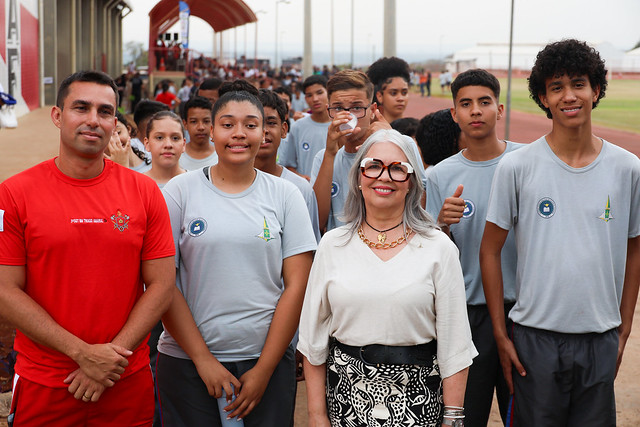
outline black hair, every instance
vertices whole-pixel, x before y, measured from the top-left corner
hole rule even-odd
[[[500,84],[498,80],[494,75],[483,69],[470,69],[459,74],[451,84],[451,90],[454,103],[456,99],[458,91],[464,87],[471,86],[480,86],[488,88],[492,91],[497,101],[500,95]]]
[[[118,121],[126,127],[131,137],[135,137],[136,131],[134,127],[130,123],[124,114],[117,111],[115,115]],[[150,159],[148,159],[144,152],[132,145],[130,145],[131,150],[133,151],[136,156],[145,162],[145,164],[150,164]]]
[[[224,82],[220,87],[218,91],[220,97],[227,92],[236,91],[244,91],[258,97],[258,89],[252,84],[248,81],[244,79],[235,79],[237,80]]]
[[[453,119],[449,109],[444,109],[429,114],[421,119],[416,132],[416,140],[421,151],[424,162],[429,165],[434,165],[456,153],[460,150],[458,143],[461,131],[458,125]]]
[[[415,137],[419,123],[418,119],[410,117],[402,118],[394,120],[390,124],[392,128],[396,130],[400,133],[411,137]]]
[[[302,85],[302,92],[305,93],[307,88],[315,84],[319,84],[326,89],[327,87],[327,78],[323,75],[311,75],[305,79]]]
[[[56,106],[62,109],[64,105],[65,100],[68,95],[70,85],[75,82],[88,82],[111,87],[114,92],[115,98],[115,106],[119,106],[119,98],[118,87],[112,78],[105,73],[95,70],[84,70],[71,74],[62,81],[58,90],[56,101]]]
[[[274,89],[272,90],[277,94],[283,94],[287,95],[290,101],[294,98],[292,96],[292,92],[289,87],[290,86],[281,86]]]
[[[410,68],[407,62],[400,58],[393,56],[395,57],[384,57],[377,60],[367,69],[367,74],[372,83],[374,84],[375,92],[382,91],[385,85],[390,83],[393,78],[400,77],[408,83],[410,82]]]
[[[550,110],[542,104],[539,95],[546,94],[546,83],[547,79],[559,76],[566,75],[570,77],[587,75],[591,86],[595,90],[600,89],[598,98],[591,107],[595,108],[605,95],[607,84],[605,63],[597,51],[585,42],[574,39],[568,39],[549,44],[538,53],[528,81],[530,96],[541,109],[545,111],[548,118],[552,118]]]
[[[281,122],[285,122],[287,118],[288,114],[288,108],[285,101],[281,98],[273,91],[265,89],[261,89],[258,98],[264,107],[269,107],[274,109],[277,113],[281,121]]]
[[[167,111],[170,109],[167,105],[157,101],[149,100],[142,100],[136,105],[133,118],[137,126],[140,126],[141,122],[152,116],[156,113],[162,111]]]
[[[214,90],[219,89],[223,82],[221,79],[217,78],[213,77],[215,78],[210,78],[203,80],[199,87],[199,90]]]
[[[186,121],[188,118],[188,112],[190,109],[197,108],[209,110],[211,112],[213,108],[213,105],[209,99],[199,96],[194,96],[187,101],[184,105],[182,112],[182,118]]]
[[[121,112],[117,111],[116,111],[115,115],[118,121],[123,124],[127,128],[130,133],[130,134],[134,132],[134,130],[132,126],[129,122],[127,118]],[[133,136],[135,135],[130,135]]]
[[[213,107],[212,114],[213,121],[215,127],[215,119],[219,111],[224,107],[230,102],[248,102],[254,105],[259,111],[262,117],[263,124],[264,122],[264,110],[262,104],[255,95],[246,91],[243,90],[239,91],[232,91],[224,93],[216,102]]]
[[[152,130],[154,122],[163,119],[168,118],[174,121],[180,125],[181,131],[184,138],[185,130],[182,121],[177,114],[171,111],[159,111],[152,116],[147,125],[145,138],[148,138]]]

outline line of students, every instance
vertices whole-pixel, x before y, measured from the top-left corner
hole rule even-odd
[[[518,425],[615,425],[614,381],[630,331],[640,280],[640,220],[633,214],[639,206],[640,159],[592,134],[590,114],[606,91],[606,69],[598,53],[583,42],[568,40],[548,45],[538,56],[529,80],[530,95],[554,122],[551,133],[526,146],[497,139],[496,124],[503,114],[498,81],[483,69],[461,73],[451,86],[454,103],[451,114],[460,127],[463,151],[436,165],[427,176],[426,208],[458,246],[466,286],[467,309],[474,342],[480,353],[470,370],[464,405],[467,425],[486,425],[495,387],[504,423]],[[157,379],[164,425],[220,425],[216,399],[224,393],[237,396],[225,409],[249,426],[289,425],[295,396],[293,341],[316,240],[311,223],[312,209],[296,186],[272,176],[285,176],[285,169],[276,165],[277,142],[286,132],[283,103],[269,92],[254,94],[233,85],[208,111],[207,104],[184,109],[186,127],[195,112],[209,115],[218,162],[183,174],[177,158],[184,148],[184,125],[171,113],[154,113],[138,126],[153,163],[147,174],[162,185],[170,175],[176,176],[164,187],[176,252],[177,286],[172,291],[171,306],[162,319],[167,329],[160,340]],[[377,130],[391,127],[372,101],[374,86],[364,73],[345,69],[327,82],[325,110],[330,119],[324,148],[315,155],[311,177],[318,205],[319,227],[330,229],[339,224],[342,209],[339,202],[358,145]],[[64,97],[52,116],[61,129],[61,157],[46,167],[62,169],[71,153],[79,164],[91,155],[92,179],[115,168],[108,160],[100,170],[97,158],[108,144],[109,120],[114,113],[104,81],[72,83],[95,92],[102,105],[81,99],[67,108]],[[75,399],[99,403],[104,388],[117,384],[135,345],[128,338],[124,349],[111,346],[109,351],[118,353],[100,376],[82,368],[66,380]],[[18,310],[12,309],[24,284],[12,268],[2,280],[2,307],[15,323],[44,345],[61,349]],[[13,250],[22,212],[9,205],[11,187],[3,184],[0,201],[11,238],[0,227],[0,245]],[[23,397],[35,391],[24,357],[21,353],[17,370],[23,377]],[[14,414],[38,419],[38,414],[15,399]],[[112,220],[122,234],[129,217],[119,210]],[[194,119],[195,136],[208,134],[206,121]],[[19,266],[22,259],[2,257],[1,264]],[[71,117],[80,130],[75,141],[70,136]],[[354,115],[358,119],[355,128],[342,128]],[[19,351],[31,352],[27,337]],[[108,409],[118,405],[110,398]],[[80,108],[90,108],[90,117]]]
[[[454,105],[450,112],[461,131],[461,144],[465,149],[436,166],[427,177],[427,209],[460,248],[467,293],[468,312],[474,339],[480,353],[470,371],[465,404],[468,425],[486,425],[495,387],[503,421],[515,416],[519,425],[539,425],[553,415],[571,423],[573,419],[605,425],[615,418],[612,389],[615,366],[611,365],[602,380],[611,399],[602,399],[602,389],[591,388],[584,379],[575,379],[583,403],[594,409],[586,416],[567,403],[572,397],[557,386],[552,403],[546,402],[542,410],[538,396],[533,400],[528,397],[541,394],[536,377],[545,375],[549,366],[541,365],[542,372],[522,368],[506,333],[508,327],[523,335],[523,350],[530,356],[535,349],[526,347],[526,338],[535,342],[550,332],[554,341],[563,342],[568,336],[578,343],[569,357],[580,358],[581,334],[602,333],[604,342],[591,344],[598,352],[612,356],[611,347],[617,349],[618,334],[614,331],[622,318],[626,322],[620,331],[623,345],[628,336],[630,298],[637,294],[637,280],[626,272],[634,273],[636,224],[631,220],[611,238],[606,248],[614,255],[614,275],[602,286],[590,285],[586,275],[583,288],[558,293],[572,296],[597,294],[599,301],[608,304],[605,310],[595,310],[595,320],[574,319],[574,325],[553,324],[554,311],[568,312],[552,303],[556,298],[555,283],[537,287],[546,292],[532,290],[529,275],[540,282],[547,271],[518,259],[518,252],[539,253],[541,263],[546,257],[550,246],[540,242],[541,249],[535,249],[533,232],[549,223],[562,221],[556,202],[561,196],[538,197],[546,190],[535,189],[529,202],[538,213],[520,213],[520,191],[527,191],[528,180],[521,181],[515,170],[513,177],[497,178],[494,187],[506,187],[489,198],[494,175],[501,160],[521,158],[527,175],[536,171],[529,158],[508,155],[524,146],[497,138],[496,124],[503,116],[503,106],[499,103],[500,87],[496,78],[484,70],[470,70],[459,75],[452,85]],[[591,135],[590,112],[606,89],[604,66],[597,53],[582,42],[566,41],[548,46],[540,55],[530,79],[532,96],[548,113],[554,124],[551,134],[522,152],[535,151],[534,147],[542,146],[540,155],[548,155],[565,172],[584,177],[593,162],[600,164],[600,153],[616,157],[609,145]],[[329,229],[340,223],[341,209],[338,202],[342,182],[338,171],[352,168],[347,156],[370,134],[388,124],[371,103],[372,94],[366,76],[347,69],[335,75],[328,82],[327,104],[331,110],[326,149],[317,152],[311,179],[317,196],[322,227]],[[621,209],[618,204],[611,205],[611,197],[624,203],[622,210],[630,212],[636,201],[627,188],[617,192],[605,187],[607,203],[601,202],[603,215],[593,217],[605,227],[625,222],[621,212],[620,221],[614,222],[612,211]],[[490,280],[483,281],[478,257],[485,228],[485,218],[489,219],[483,251],[483,271]],[[635,158],[615,161],[629,166],[623,171],[635,180]],[[355,111],[359,120],[356,129],[339,129]],[[583,242],[586,237],[602,237],[595,230],[592,236],[576,232],[564,241]],[[586,252],[574,263],[595,265],[600,269],[607,269],[606,265],[594,263]],[[514,381],[505,367],[514,362],[519,374]],[[587,64],[578,69],[569,61],[578,56]],[[553,53],[563,52],[565,60],[552,63]],[[629,237],[629,269],[624,262],[628,244],[622,235]],[[528,364],[535,365],[541,357],[528,356]],[[520,222],[531,217],[535,221],[526,228]],[[516,245],[516,237],[520,232],[526,241]],[[575,367],[562,365],[563,372],[571,372]],[[339,152],[345,160],[335,166]],[[563,247],[562,242],[554,241],[552,247]],[[615,313],[622,302],[622,317]],[[513,401],[514,383],[519,391]],[[587,362],[592,366],[601,364],[596,360]],[[563,222],[564,234],[571,228]],[[546,353],[560,351],[546,347]],[[554,188],[561,195],[564,187]],[[553,386],[545,379],[544,387]],[[321,83],[314,83],[322,93]],[[623,289],[622,277],[628,285]],[[530,299],[535,293],[540,299]],[[586,304],[596,304],[587,298]]]

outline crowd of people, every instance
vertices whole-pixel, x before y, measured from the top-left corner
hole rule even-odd
[[[606,69],[598,51],[573,39],[548,44],[538,55],[528,81],[531,96],[552,122],[551,132],[528,144],[499,140],[496,127],[504,112],[498,79],[484,69],[467,69],[449,82],[454,107],[419,118],[405,117],[409,87],[416,78],[405,61],[395,57],[378,59],[365,70],[326,71],[273,87],[270,81],[218,75],[186,80],[174,95],[164,81],[155,100],[139,99],[131,121],[117,111],[123,86],[101,72],[81,71],[62,82],[50,118],[60,130],[60,155],[0,183],[0,310],[18,329],[14,348],[18,351],[10,419],[14,426],[66,425],[219,426],[232,419],[235,425],[280,427],[293,425],[297,379],[306,381],[309,426],[486,426],[495,392],[504,426],[616,426],[614,382],[630,332],[640,281],[640,219],[633,214],[640,206],[640,159],[592,133],[591,113],[607,90]],[[431,77],[427,71],[416,80],[429,94]]]

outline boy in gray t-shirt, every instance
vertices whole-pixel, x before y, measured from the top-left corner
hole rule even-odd
[[[327,136],[327,131],[331,120],[327,111],[327,79],[321,75],[313,75],[304,80],[303,87],[305,97],[310,104],[311,114],[297,121],[293,124],[286,143],[281,151],[279,163],[293,172],[309,180],[314,157],[324,146]]]
[[[274,92],[266,89],[261,89],[258,98],[263,105],[265,113],[265,136],[264,141],[259,150],[255,160],[254,165],[257,169],[291,182],[298,187],[305,201],[315,236],[319,243],[321,236],[318,223],[318,208],[315,194],[309,182],[300,176],[276,163],[277,152],[281,142],[287,135],[288,123],[286,120],[288,113],[286,102]]]
[[[504,157],[495,173],[480,256],[484,289],[506,378],[514,394],[514,426],[573,425],[615,426],[616,415],[613,383],[631,327],[640,278],[640,219],[637,214],[640,204],[640,161],[636,156],[593,135],[591,127],[591,112],[604,95],[607,84],[604,62],[596,51],[582,41],[564,40],[546,46],[538,55],[529,80],[530,95],[553,122],[552,132],[526,147]],[[508,316],[515,323],[509,337],[503,319],[503,279],[500,267],[500,251],[510,228],[515,234],[518,256],[515,306]]]
[[[487,425],[495,390],[502,420],[506,423],[509,400],[509,392],[503,375],[484,294],[478,257],[484,228],[491,184],[498,162],[508,153],[522,147],[523,145],[498,139],[496,126],[503,113],[503,105],[499,103],[500,85],[496,77],[484,70],[474,69],[461,73],[452,84],[452,93],[454,104],[450,114],[461,129],[460,139],[467,148],[438,163],[431,171],[426,180],[427,210],[459,248],[465,283],[468,315],[474,343],[479,353],[470,369],[465,394],[465,421],[471,426]],[[504,279],[505,312],[509,311],[515,300],[515,283],[516,255],[513,234],[510,232],[502,252],[502,271]]]

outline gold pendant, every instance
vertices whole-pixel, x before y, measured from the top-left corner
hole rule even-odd
[[[383,245],[386,240],[386,233],[384,232],[382,232],[378,234],[378,241]]]

